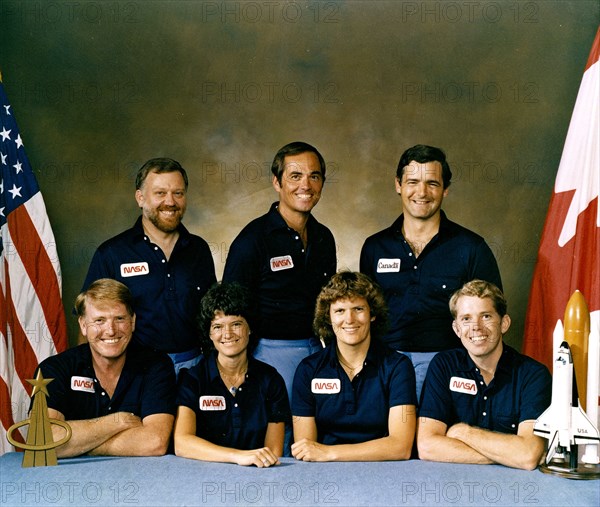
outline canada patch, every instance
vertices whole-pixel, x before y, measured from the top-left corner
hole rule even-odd
[[[336,394],[340,392],[341,388],[341,381],[338,379],[326,379],[314,378],[311,382],[311,392],[317,394]]]
[[[270,259],[270,266],[272,272],[283,270],[290,269],[294,267],[293,260],[290,254],[284,256],[274,257]]]
[[[120,272],[122,277],[129,277],[136,276],[145,275],[149,274],[149,266],[147,262],[138,262],[136,263],[129,263],[120,265]]]
[[[95,392],[94,385],[94,381],[92,378],[77,376],[71,376],[71,389],[74,391],[81,391],[86,392],[93,393]]]
[[[400,258],[380,258],[377,263],[377,273],[381,273],[398,272],[400,271]]]
[[[225,398],[222,396],[201,396],[199,400],[199,406],[200,410],[205,411],[216,411],[225,410],[226,408]]]
[[[449,387],[451,391],[458,392],[466,394],[475,395],[477,394],[477,385],[475,380],[458,377],[451,377]]]

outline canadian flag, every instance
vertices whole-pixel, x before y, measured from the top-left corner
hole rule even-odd
[[[600,93],[600,31],[599,27],[587,62],[568,131],[542,235],[529,298],[526,320],[523,352],[552,368],[553,352],[553,332],[558,320],[563,320],[567,302],[574,291],[579,289],[587,301],[592,327],[600,328],[600,209],[598,205],[600,185],[600,113],[599,109]]]

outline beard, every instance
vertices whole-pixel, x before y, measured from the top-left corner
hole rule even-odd
[[[177,206],[171,207],[162,207],[146,210],[146,216],[151,223],[159,230],[166,233],[174,232],[179,226],[183,217],[183,210]],[[176,213],[172,217],[166,218],[159,213],[162,211],[172,211]]]

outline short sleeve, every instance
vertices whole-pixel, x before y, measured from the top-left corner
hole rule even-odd
[[[422,417],[434,419],[450,425],[452,421],[452,412],[453,402],[449,388],[449,376],[445,371],[444,364],[441,360],[441,355],[437,354],[430,363],[422,389],[420,404],[418,415]]]
[[[292,392],[292,414],[296,416],[307,417],[315,417],[316,413],[316,407],[315,398],[311,391],[311,381],[313,376],[311,369],[305,359],[298,365],[294,377]]]
[[[176,401],[176,406],[184,406],[196,411],[198,410],[199,396],[199,388],[198,379],[192,374],[192,370],[186,368],[179,371]]]
[[[482,240],[476,250],[475,258],[472,265],[473,272],[471,274],[471,279],[481,279],[492,283],[502,290],[502,284],[501,277],[497,262],[492,251],[485,241]]]
[[[269,383],[268,388],[267,400],[268,422],[283,422],[287,423],[291,422],[291,414],[287,391],[283,378],[278,372],[274,371]]]
[[[40,369],[44,378],[53,380],[47,384],[48,395],[47,398],[47,406],[57,411],[66,416],[68,412],[70,388],[70,376],[68,372],[61,368],[59,363],[53,359],[56,356],[52,356],[41,363],[35,371],[34,379]]]
[[[109,267],[101,248],[98,248],[93,255],[82,289],[85,290],[95,281],[102,278],[116,278],[116,274]]]
[[[173,363],[168,356],[161,354],[151,365],[145,375],[143,397],[140,401],[140,416],[142,420],[147,416],[159,413],[165,413],[175,415],[176,409],[175,405],[176,391],[176,383]]]
[[[391,372],[389,380],[389,407],[404,405],[417,405],[416,392],[416,384],[414,368],[411,361],[403,354],[396,352],[394,357],[395,361],[395,365]]]
[[[524,421],[537,419],[551,404],[552,379],[548,370],[543,364],[535,362],[530,368],[529,373],[521,388],[522,397],[521,398],[521,404],[519,408],[519,423]]]
[[[252,290],[256,290],[259,284],[260,264],[259,255],[256,244],[251,238],[246,229],[244,229],[233,242],[230,247],[227,257],[222,278],[224,282],[236,282]]]
[[[373,270],[372,253],[371,240],[367,239],[363,245],[362,250],[361,248],[359,267],[360,265],[360,272],[375,279]]]

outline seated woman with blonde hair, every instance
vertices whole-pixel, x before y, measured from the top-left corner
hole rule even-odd
[[[274,368],[251,357],[248,350],[251,339],[251,328],[253,321],[250,296],[245,288],[234,283],[214,285],[202,299],[200,321],[203,334],[214,349],[207,354],[207,347],[202,347],[205,354],[198,365],[181,371],[178,384],[177,411],[174,434],[175,455],[206,461],[225,462],[261,467],[267,467],[278,464],[283,452],[285,423],[290,421],[290,410],[286,388],[282,377]]]
[[[415,373],[411,362],[404,354],[388,349],[380,339],[386,326],[387,310],[381,290],[364,274],[346,271],[335,274],[317,297],[314,330],[326,344],[326,348],[304,359],[297,368],[293,383],[292,410],[295,442],[292,446],[292,455],[297,459],[305,461],[371,461],[402,460],[410,458],[415,434],[416,414]]]

